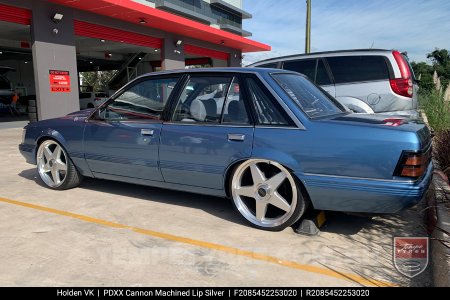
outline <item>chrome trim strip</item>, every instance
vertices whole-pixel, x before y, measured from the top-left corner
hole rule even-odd
[[[222,127],[241,128],[254,128],[254,126],[250,125],[237,125],[227,124],[213,123],[193,122],[192,123],[188,122],[182,122],[166,121],[168,122],[163,122],[163,125],[175,125],[194,126],[199,126],[218,127]]]
[[[368,178],[362,177],[353,177],[349,176],[333,175],[320,174],[310,173],[302,173],[306,176],[315,176],[319,177],[336,178],[348,179],[355,180],[365,180],[381,182],[391,182],[404,183],[409,184],[414,183],[417,181],[409,180],[399,180],[391,179],[393,180],[385,179]]]

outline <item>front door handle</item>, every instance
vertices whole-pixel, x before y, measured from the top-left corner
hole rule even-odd
[[[153,136],[154,134],[154,130],[150,129],[141,129],[141,135],[149,136]]]
[[[228,134],[228,140],[231,141],[244,141],[245,139],[245,135],[243,134]]]

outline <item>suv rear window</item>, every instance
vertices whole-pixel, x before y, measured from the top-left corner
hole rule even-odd
[[[339,57],[328,57],[326,58],[333,74],[336,84],[345,83],[367,81],[380,80],[389,79],[389,71],[385,60],[383,56],[343,56]]]
[[[303,60],[286,61],[283,65],[283,69],[298,72],[303,74],[310,78],[310,80],[319,85],[329,85],[332,83],[329,77],[326,69],[322,59],[301,59]]]

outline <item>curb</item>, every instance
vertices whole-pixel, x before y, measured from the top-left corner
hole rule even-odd
[[[450,187],[446,178],[439,172],[435,172],[435,176],[433,178],[434,193],[430,193],[430,197],[428,197],[427,202],[429,207],[428,214],[428,229],[431,234],[431,259],[434,287],[450,287],[450,236],[440,229],[450,232],[450,218],[449,209],[445,205],[442,200],[444,193],[450,193]],[[445,240],[445,244],[441,242]]]

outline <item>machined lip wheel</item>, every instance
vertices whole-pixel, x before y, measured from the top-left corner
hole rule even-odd
[[[68,164],[67,156],[64,150],[56,141],[50,140],[45,140],[39,147],[37,154],[37,164],[38,172],[42,180],[50,187],[55,188],[61,186],[64,182],[67,176],[68,168],[67,164]]]
[[[280,164],[273,161],[261,159],[252,159],[241,164],[235,171],[233,176],[231,185],[232,189],[232,197],[236,207],[242,215],[246,219],[253,224],[261,227],[268,228],[277,227],[284,224],[291,219],[297,206],[298,199],[296,182],[289,171]]]

